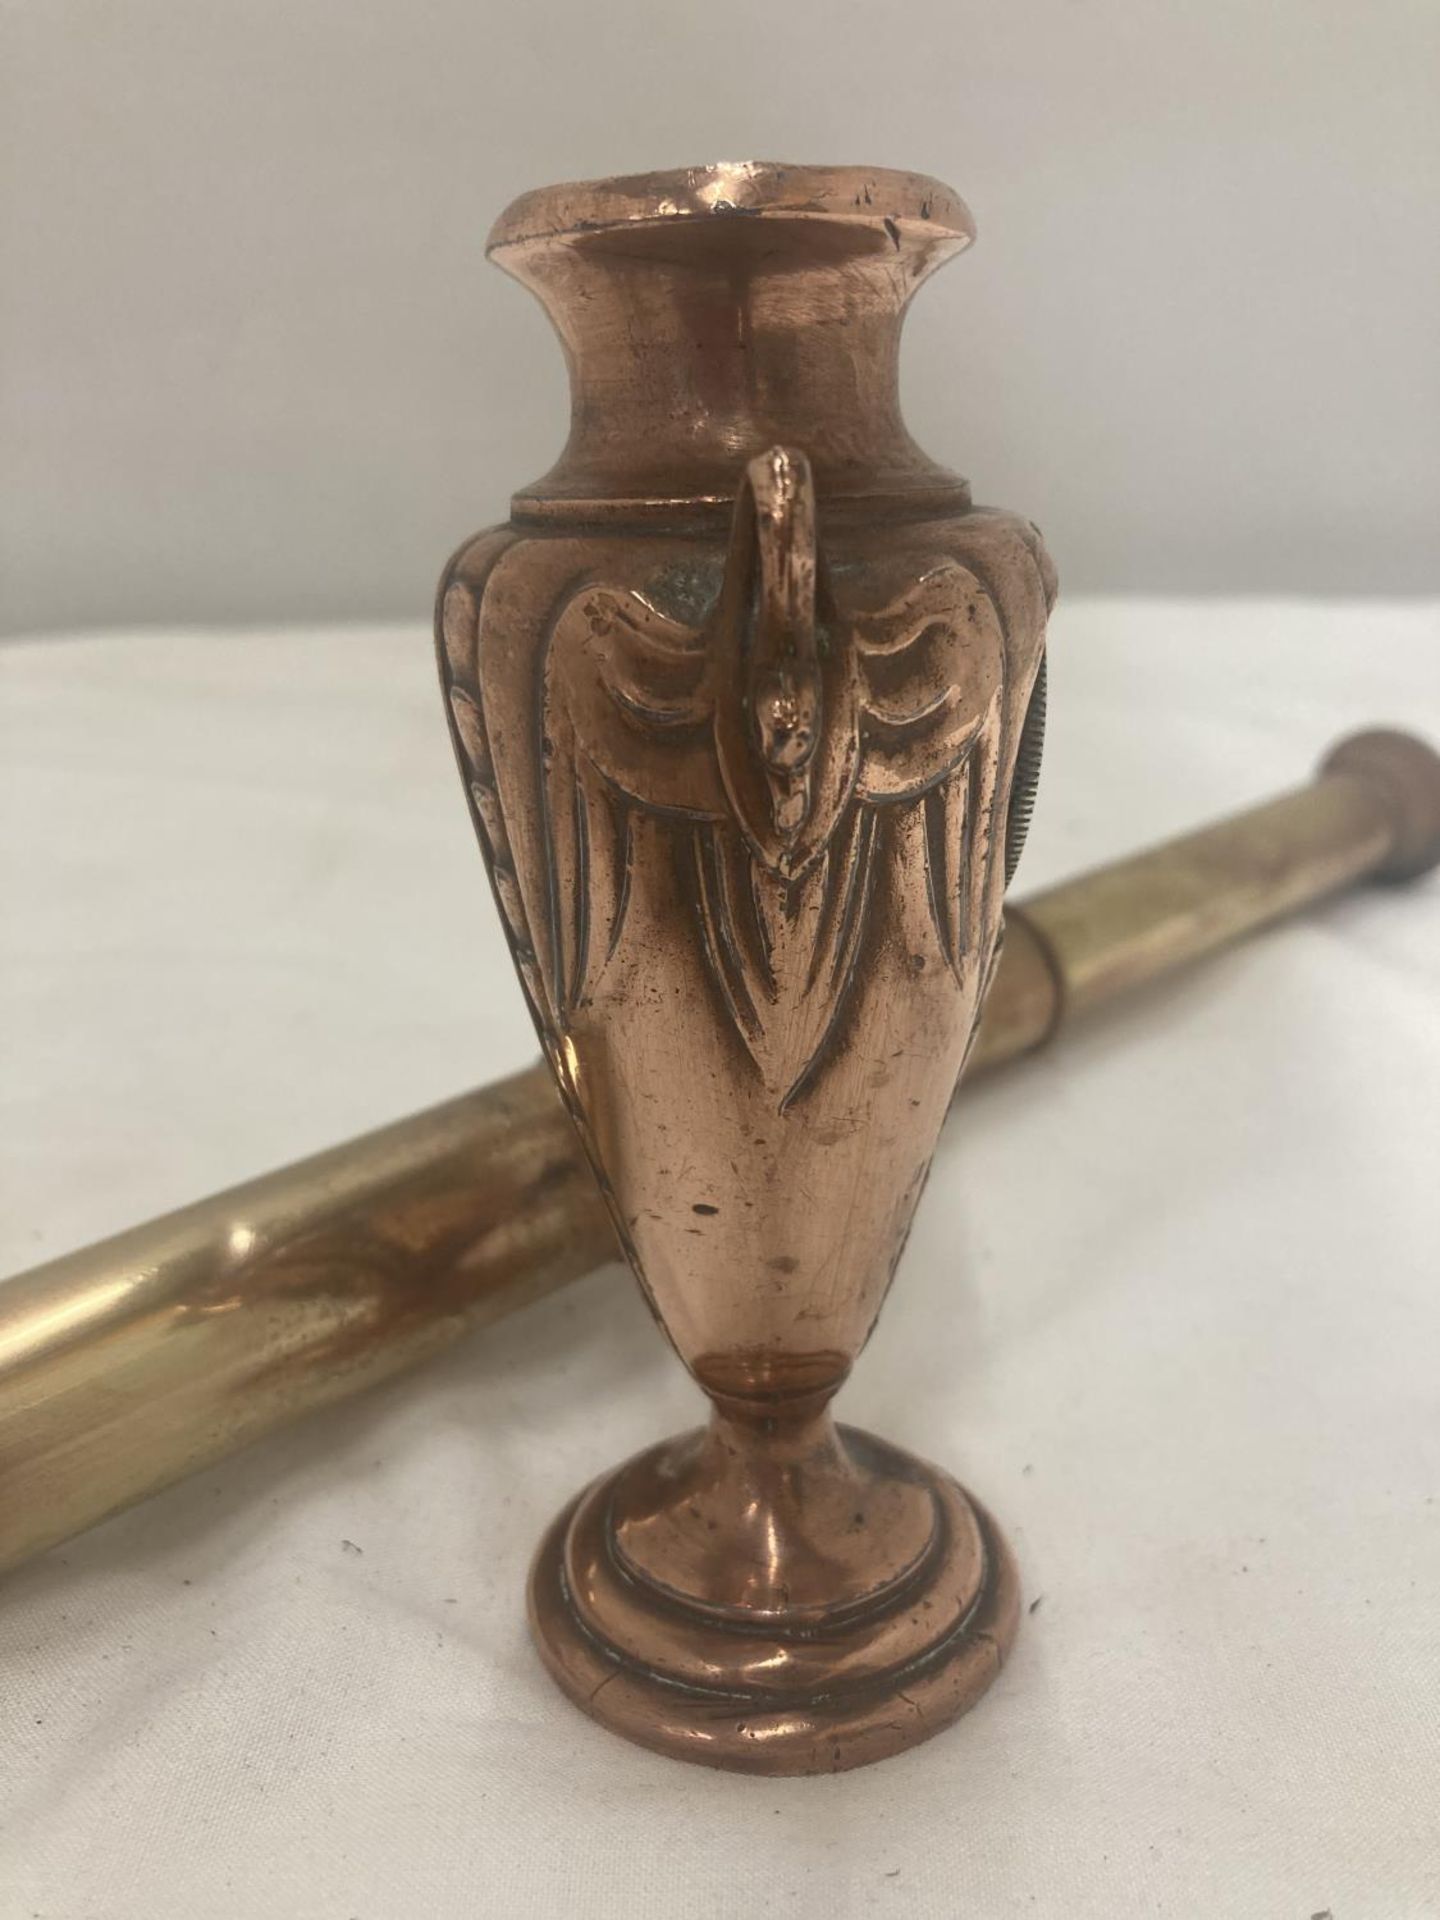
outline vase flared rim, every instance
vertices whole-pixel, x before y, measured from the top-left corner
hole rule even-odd
[[[736,161],[546,186],[521,195],[497,218],[486,243],[490,256],[573,237],[668,225],[725,222],[762,217],[828,223],[873,229],[899,248],[917,244],[942,255],[967,246],[976,234],[972,215],[957,193],[933,178],[909,172],[853,166],[814,166],[765,161]]]

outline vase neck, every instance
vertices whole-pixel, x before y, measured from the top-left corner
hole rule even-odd
[[[699,218],[642,218],[491,241],[494,257],[541,299],[563,343],[571,378],[571,433],[552,472],[515,497],[518,513],[670,512],[732,502],[748,460],[773,445],[793,446],[808,455],[820,500],[953,494],[964,486],[914,444],[901,417],[898,384],[899,340],[905,309],[917,285],[962,242],[951,229],[912,216],[904,225],[878,208],[860,215],[762,206]]]

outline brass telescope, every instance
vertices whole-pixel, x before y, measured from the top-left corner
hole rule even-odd
[[[13,1566],[292,1420],[391,1375],[615,1256],[610,1224],[547,1072],[539,1066],[0,1283],[0,1567]],[[1440,862],[1440,757],[1402,732],[1356,734],[1329,753],[1314,782],[1231,818],[1033,896],[1007,909],[1007,943],[968,1070],[970,1077],[1046,1045],[1070,1021],[1294,911],[1367,880],[1412,878]]]

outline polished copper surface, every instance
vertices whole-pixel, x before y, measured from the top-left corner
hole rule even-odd
[[[613,1230],[547,1071],[539,1066],[0,1283],[0,1568],[12,1566],[271,1431],[361,1390],[614,1256]],[[1076,1015],[1127,1000],[1147,982],[1288,912],[1370,877],[1405,878],[1440,859],[1440,759],[1419,739],[1375,731],[1345,741],[1327,756],[1319,778],[1296,792],[1006,907],[1007,939],[966,1070],[966,1081],[1050,1042]]]
[[[803,450],[831,515],[874,498],[953,510],[970,501],[965,482],[928,458],[910,437],[899,410],[898,365],[900,308],[927,275],[974,239],[974,222],[958,197],[936,180],[895,171],[740,162],[544,188],[516,200],[497,220],[488,239],[489,256],[540,298],[564,345],[572,383],[572,433],[560,460],[543,479],[514,495],[514,519],[603,519],[675,529],[681,516],[729,519],[744,461],[776,445]]]
[[[973,231],[955,195],[913,175],[749,163],[543,191],[500,217],[491,255],[541,298],[564,343],[572,379],[572,436],[547,479],[516,497],[512,523],[463,547],[440,586],[441,673],[480,840],[543,1045],[646,1299],[714,1409],[710,1426],[615,1470],[545,1541],[531,1577],[531,1624],[549,1668],[577,1704],[624,1735],[679,1756],[744,1770],[806,1772],[856,1766],[931,1735],[971,1704],[996,1673],[1017,1617],[1015,1570],[995,1531],[946,1473],[835,1425],[829,1408],[883,1304],[998,954],[1002,898],[1027,822],[1043,716],[1043,645],[1055,576],[1029,522],[970,504],[967,489],[914,445],[899,414],[898,335],[912,293]]]

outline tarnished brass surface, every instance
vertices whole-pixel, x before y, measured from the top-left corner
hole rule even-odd
[[[613,1231],[546,1069],[539,1067],[0,1283],[0,1567],[12,1566],[276,1428],[412,1364],[473,1328],[614,1256]],[[1360,735],[1332,753],[1320,780],[1265,806],[1008,907],[1006,944],[967,1069],[967,1080],[1047,1043],[1070,1017],[1330,892],[1440,851],[1440,762],[1422,742],[1395,735]],[[1084,993],[1065,992],[1066,968],[1084,963]],[[1416,831],[1429,806],[1429,841]]]
[[[1357,736],[1332,752],[1317,783],[1247,812],[1232,824],[1183,836],[1039,896],[1011,912],[1011,938],[1021,926],[1037,941],[1063,985],[1066,1013],[1081,1013],[1238,937],[1254,926],[1367,875],[1403,877],[1406,815],[1379,772],[1412,761],[1415,776],[1434,778],[1434,757],[1427,748],[1400,735],[1374,732]]]
[[[594,1266],[610,1244],[608,1222],[547,1077],[537,1069],[468,1095],[8,1281],[0,1289],[0,1567],[14,1564],[306,1411],[349,1395]]]

